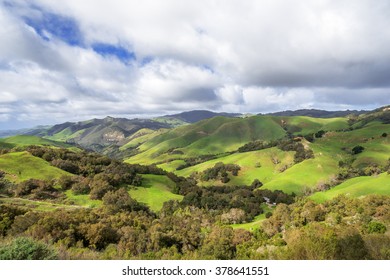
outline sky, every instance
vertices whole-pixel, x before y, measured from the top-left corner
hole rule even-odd
[[[335,110],[372,109],[390,104],[390,0],[245,0],[166,0],[162,1],[146,0],[69,0],[65,1],[43,0],[0,0],[0,129],[13,129],[109,116],[124,117],[149,117],[199,109],[243,113],[261,113],[308,108]]]

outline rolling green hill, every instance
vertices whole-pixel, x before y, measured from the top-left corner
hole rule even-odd
[[[148,129],[152,131],[171,127],[170,125],[152,120],[144,119],[131,119],[107,117],[103,119],[93,119],[74,123],[72,122],[68,122],[60,124],[47,128],[37,129],[29,133],[36,136],[51,140],[77,144],[86,149],[92,150],[101,153],[119,157],[118,154],[118,149],[132,139],[131,136],[143,129]]]
[[[281,117],[259,116],[253,116],[246,118],[238,118],[216,117],[198,122],[192,125],[185,126],[174,129],[150,139],[138,147],[140,153],[130,158],[126,162],[144,164],[159,163],[202,155],[220,154],[237,150],[241,146],[251,141],[258,140],[268,141],[280,139],[284,137],[289,133],[300,135],[313,134],[320,130],[342,130],[348,128],[348,121],[344,118],[321,119],[306,117]]]
[[[336,181],[342,169],[352,169],[363,174],[368,169],[376,168],[384,171],[389,162],[390,154],[390,125],[387,120],[390,111],[384,108],[358,116],[330,118],[316,118],[304,116],[267,116],[234,117],[218,116],[202,120],[198,122],[173,128],[162,128],[154,122],[150,123],[143,120],[137,120],[129,122],[124,119],[107,118],[102,120],[93,120],[77,123],[66,123],[52,127],[44,132],[46,138],[56,139],[56,141],[35,136],[15,136],[0,140],[0,147],[7,148],[35,145],[45,145],[59,147],[70,147],[61,141],[77,138],[92,145],[102,145],[95,140],[100,137],[123,139],[115,143],[116,153],[131,154],[125,161],[129,163],[150,165],[154,164],[167,171],[186,177],[194,176],[200,186],[224,185],[218,178],[203,182],[199,174],[220,162],[227,164],[236,164],[240,166],[239,176],[228,175],[230,181],[225,184],[232,186],[241,185],[250,185],[256,178],[263,183],[262,189],[277,190],[302,195],[321,189],[323,185],[335,185],[335,181],[342,184],[331,189],[329,193],[335,192],[342,193],[347,191],[343,184],[349,181]],[[21,181],[30,178],[45,179],[58,177],[65,172],[49,165],[44,161],[24,152],[7,154],[0,157],[0,170],[5,170],[14,181]],[[144,186],[130,191],[131,195],[157,210],[161,208],[163,202],[169,199],[181,199],[170,192],[173,182],[163,176],[153,175],[144,175]],[[252,141],[270,142],[288,138],[301,143],[306,150],[312,150],[315,157],[294,163],[295,150],[283,150],[275,145],[264,149],[237,153],[238,148]],[[85,197],[67,197],[76,204],[83,205],[90,203]],[[356,185],[361,181],[371,182],[370,177],[361,176],[350,180]],[[364,148],[363,153],[353,154],[352,148],[358,145]],[[192,159],[201,159],[194,164],[181,167]],[[386,184],[389,179],[384,175],[380,183]],[[313,135],[320,131],[324,131],[320,138]],[[114,133],[115,128],[121,131],[121,135]]]
[[[51,139],[34,136],[16,136],[0,140],[0,232],[3,242],[23,236],[47,243],[63,257],[69,259],[237,259],[265,259],[269,258],[292,259],[389,259],[390,141],[390,110],[383,108],[362,115],[332,118],[316,118],[304,116],[270,116],[230,117],[220,116],[173,128],[149,127],[111,118],[75,123],[67,123],[48,128],[40,135]],[[102,152],[125,156],[127,164],[120,160],[75,148],[60,142],[78,139]]]
[[[339,185],[327,191],[323,192],[318,192],[310,196],[310,198],[317,202],[323,202],[331,199],[339,195],[346,195],[352,197],[358,197],[365,196],[371,194],[386,195],[390,195],[390,175],[386,173],[383,173],[377,176],[366,176],[358,177],[350,179]]]
[[[353,169],[361,170],[375,166],[383,168],[387,165],[390,157],[390,137],[383,137],[386,133],[390,134],[390,126],[386,121],[388,110],[376,111],[372,113],[367,113],[352,120],[346,117],[328,118],[316,118],[304,116],[254,116],[246,118],[237,118],[215,117],[190,125],[179,127],[153,137],[149,135],[145,142],[138,147],[139,153],[127,159],[128,163],[156,164],[161,168],[185,177],[201,172],[212,167],[218,162],[226,164],[238,164],[241,168],[237,177],[229,175],[230,180],[226,185],[250,185],[254,179],[258,179],[264,184],[263,188],[274,190],[282,190],[288,193],[302,194],[320,189],[322,185],[333,184],[339,173],[341,164],[350,164]],[[314,157],[294,165],[294,151],[285,152],[276,147],[243,153],[234,152],[242,145],[255,140],[270,141],[285,138],[288,134],[293,136],[311,136],[315,141],[303,141],[305,148],[313,150]],[[213,159],[179,170],[176,169],[185,163],[185,159],[198,157],[202,155],[215,155]],[[201,186],[223,185],[219,180],[211,180],[206,182],[198,180]],[[358,145],[364,146],[364,151],[356,155],[352,154],[352,148]],[[319,131],[323,131],[324,135],[319,138],[313,136]]]
[[[236,153],[205,162],[176,172],[180,176],[188,177],[194,172],[201,172],[214,166],[218,162],[222,162],[225,164],[237,164],[242,168],[239,172],[239,176],[231,176],[228,185],[250,185],[254,179],[258,179],[263,182],[269,182],[283,167],[292,164],[293,158],[293,152],[284,152],[276,148],[263,149],[265,150],[242,153]],[[217,181],[211,181],[207,182],[200,182],[201,185],[219,185],[223,183]],[[164,164],[159,166],[164,168]],[[278,162],[275,163],[276,158]],[[170,164],[169,162],[165,166]]]
[[[18,136],[13,136],[6,138],[0,139],[0,148],[8,148],[21,147],[33,145],[41,145],[67,148],[72,147],[71,145],[61,142],[42,138],[37,136],[23,135],[16,135]]]
[[[198,122],[194,124],[180,127],[169,131],[161,135],[155,137],[146,142],[139,147],[140,153],[128,159],[127,162],[134,163],[143,163],[145,164],[165,161],[178,158],[182,158],[210,154],[218,154],[236,150],[239,147],[246,143],[257,139],[266,140],[275,140],[284,137],[286,133],[281,126],[270,117],[258,116],[247,118],[238,118],[216,117]]]
[[[7,176],[9,180],[16,182],[27,180],[31,178],[45,180],[49,180],[58,178],[64,175],[72,175],[62,170],[52,166],[44,160],[33,156],[27,152],[15,152],[2,155],[0,155],[0,170],[5,171]]]

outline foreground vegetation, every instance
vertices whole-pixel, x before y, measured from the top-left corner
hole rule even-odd
[[[389,197],[368,196],[363,199],[350,199],[342,196],[322,204],[304,199],[288,205],[282,203],[277,206],[270,217],[254,230],[236,229],[224,224],[224,214],[171,201],[164,204],[158,215],[144,209],[131,209],[131,199],[122,197],[120,205],[113,206],[106,200],[103,207],[94,209],[78,208],[70,210],[63,209],[47,212],[28,210],[19,207],[2,205],[0,208],[2,217],[0,227],[3,237],[0,248],[0,259],[50,259],[54,258],[65,259],[390,259],[390,237],[387,233],[390,218]],[[230,211],[231,218],[238,213]],[[21,246],[20,243],[28,243],[30,246]]]

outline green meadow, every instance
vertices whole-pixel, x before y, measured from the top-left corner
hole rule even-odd
[[[366,176],[353,178],[346,181],[341,184],[326,191],[322,192],[318,192],[310,196],[310,198],[317,202],[323,202],[331,199],[339,195],[346,195],[352,197],[358,197],[365,196],[371,194],[386,195],[390,195],[390,174],[386,173],[383,173],[377,176]]]
[[[5,171],[9,180],[16,182],[24,181],[31,178],[45,180],[49,180],[58,178],[64,175],[71,175],[71,174],[62,170],[52,166],[44,160],[33,156],[27,152],[15,152],[6,154],[0,156],[0,170]]]
[[[158,212],[162,207],[164,202],[171,200],[181,200],[184,196],[174,194],[170,191],[174,188],[175,183],[165,176],[161,175],[142,175],[143,179],[142,186],[138,187],[134,187],[131,189],[129,191],[130,196],[140,202],[144,203],[149,206],[152,211]]]
[[[67,197],[67,202],[70,202],[71,204],[85,207],[92,208],[98,207],[102,205],[102,201],[100,200],[91,200],[88,194],[84,195],[74,195],[72,191],[73,190],[68,190],[64,193]]]
[[[216,163],[221,162],[225,164],[238,164],[241,168],[238,174],[240,176],[231,176],[228,185],[250,185],[256,178],[263,182],[269,182],[277,174],[279,174],[284,167],[292,165],[293,161],[293,152],[284,152],[276,148],[263,149],[264,150],[241,153],[237,153],[205,162],[179,171],[174,171],[177,175],[186,177],[190,176],[193,172],[201,172],[209,168],[213,167]],[[210,181],[208,182],[200,182],[201,185],[222,184],[218,181]]]

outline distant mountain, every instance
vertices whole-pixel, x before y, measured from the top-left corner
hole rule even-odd
[[[184,112],[177,114],[163,116],[162,118],[178,119],[187,123],[195,123],[199,121],[211,118],[218,116],[231,117],[240,117],[241,115],[242,114],[234,113],[230,113],[222,112],[218,113],[210,111],[204,110],[194,110],[192,111]]]
[[[0,138],[10,137],[11,136],[27,134],[31,133],[33,134],[35,130],[39,130],[46,129],[50,128],[50,126],[36,126],[38,127],[30,128],[21,129],[9,130],[0,130]]]
[[[37,136],[52,140],[75,144],[79,145],[83,148],[109,154],[110,147],[115,146],[119,147],[127,142],[128,138],[142,129],[147,129],[156,130],[170,127],[169,125],[152,120],[144,119],[132,119],[107,117],[103,119],[95,119],[79,122],[69,122],[58,124],[48,128],[36,129],[29,131],[24,134]]]
[[[361,111],[356,110],[336,111],[330,111],[315,109],[301,109],[299,110],[292,111],[292,110],[283,111],[265,114],[265,115],[278,116],[305,116],[317,118],[327,118],[344,117],[350,115],[359,115],[368,113],[371,111],[359,110]]]

